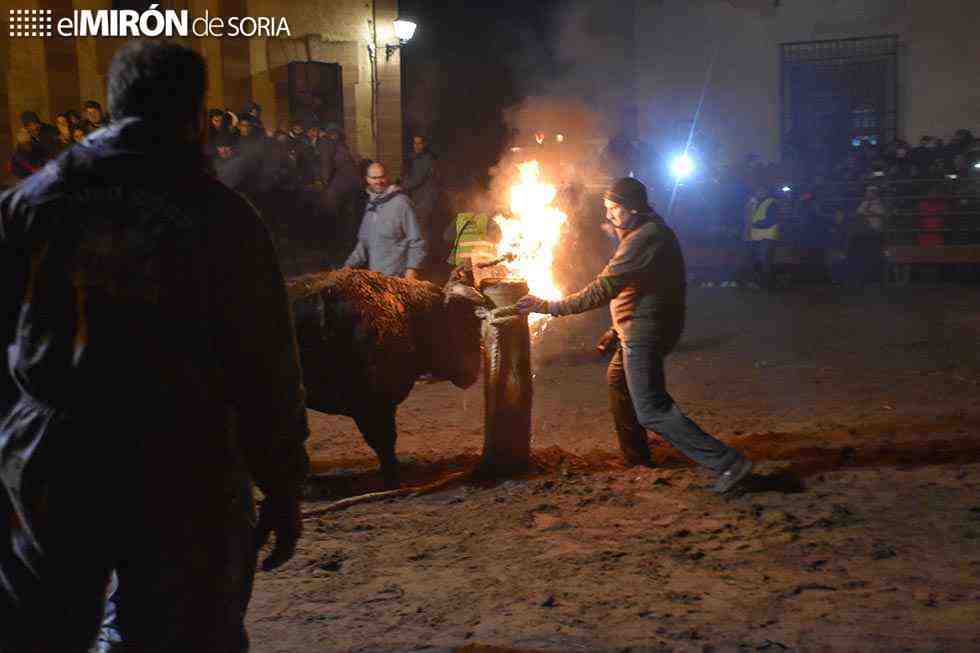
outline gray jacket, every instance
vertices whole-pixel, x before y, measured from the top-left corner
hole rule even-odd
[[[366,268],[390,276],[403,276],[408,268],[421,269],[427,254],[427,248],[411,201],[398,186],[392,186],[380,195],[370,194],[359,232],[357,245],[346,261],[343,267]]]

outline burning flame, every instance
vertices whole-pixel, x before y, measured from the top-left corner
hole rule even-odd
[[[501,239],[497,246],[497,255],[510,258],[505,264],[509,276],[525,279],[532,294],[548,300],[558,300],[564,295],[554,281],[552,268],[556,249],[560,240],[562,228],[567,219],[566,215],[552,205],[557,193],[556,188],[540,181],[540,167],[537,161],[529,161],[518,166],[521,179],[511,188],[511,218],[496,216],[495,220],[501,231]],[[547,316],[536,314],[531,316],[530,322],[534,324]]]

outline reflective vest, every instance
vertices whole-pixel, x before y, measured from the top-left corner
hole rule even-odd
[[[758,228],[751,226],[750,231],[750,240],[754,241],[771,240],[779,240],[779,223],[772,226],[765,228]],[[767,213],[775,202],[774,198],[767,198],[757,206],[751,217],[751,225],[764,221],[767,217]]]
[[[468,259],[473,259],[477,262],[483,260],[492,260],[495,256],[495,244],[488,239],[488,232],[491,218],[485,214],[480,214],[465,212],[456,215],[456,246],[452,253],[452,265],[460,265]]]

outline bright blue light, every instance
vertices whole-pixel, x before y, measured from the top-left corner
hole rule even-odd
[[[679,181],[691,176],[695,170],[695,163],[691,157],[685,153],[675,157],[670,163],[669,168],[672,175]]]

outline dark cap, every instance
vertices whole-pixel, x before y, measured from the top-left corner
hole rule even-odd
[[[615,181],[604,194],[604,199],[614,202],[630,210],[634,210],[638,212],[650,211],[649,207],[646,187],[641,182],[634,178],[630,177],[623,177]]]

